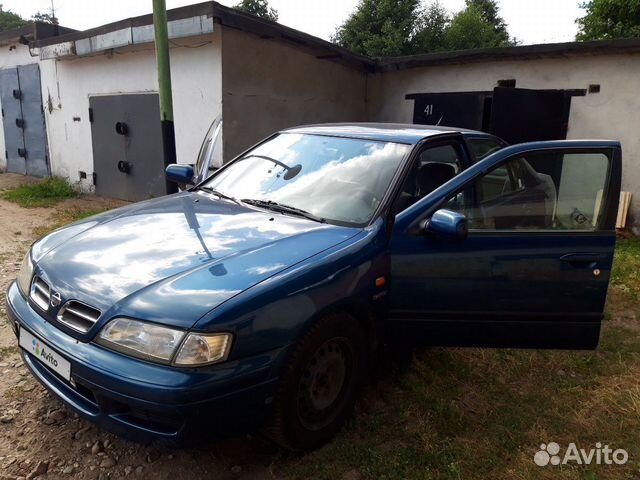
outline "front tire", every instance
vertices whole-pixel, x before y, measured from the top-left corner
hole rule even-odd
[[[265,432],[267,436],[280,445],[291,450],[302,451],[314,449],[329,441],[341,428],[352,411],[366,373],[366,339],[362,328],[356,319],[345,313],[334,313],[321,319],[306,333],[294,348],[284,372],[274,403],[274,414]]]

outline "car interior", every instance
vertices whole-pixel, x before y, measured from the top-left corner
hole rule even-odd
[[[394,213],[399,213],[412,205],[451,179],[461,171],[461,163],[456,149],[451,145],[441,145],[424,150],[412,167],[404,183],[401,191],[394,206]]]

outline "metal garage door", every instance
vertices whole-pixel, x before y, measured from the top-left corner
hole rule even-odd
[[[96,193],[105,196],[133,201],[165,195],[166,186],[158,94],[128,94],[124,95],[94,96],[90,98],[90,113]]]
[[[2,105],[3,124],[5,137],[5,153],[7,161],[7,171],[11,172],[36,176],[47,176],[49,172],[47,150],[46,133],[42,102],[39,64],[32,64],[0,70],[0,101]]]

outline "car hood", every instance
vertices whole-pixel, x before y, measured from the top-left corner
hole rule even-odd
[[[33,246],[38,272],[61,294],[62,300],[76,299],[98,308],[103,313],[101,320],[118,315],[130,316],[189,329],[203,315],[228,299],[275,274],[311,256],[348,239],[358,233],[358,229],[318,223],[306,219],[239,205],[201,192],[188,192],[145,202],[89,219],[57,231]]]

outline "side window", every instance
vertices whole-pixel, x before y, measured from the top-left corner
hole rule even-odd
[[[461,171],[462,165],[458,149],[452,144],[445,144],[426,148],[419,154],[405,180],[401,191],[394,205],[394,212],[399,213],[407,208],[448,181]]]
[[[477,183],[477,197],[480,204],[487,202],[495,198],[520,191],[525,188],[525,175],[522,173],[527,171],[522,166],[522,159],[506,163],[490,172]]]
[[[466,189],[451,198],[443,207],[464,213],[470,221],[470,230],[596,230],[603,213],[602,209],[608,180],[610,160],[604,153],[567,153],[550,151],[537,152],[526,157],[514,158],[486,173]]]
[[[505,147],[505,144],[497,138],[493,137],[470,137],[466,139],[468,147],[471,152],[476,159],[478,161],[495,152]]]

